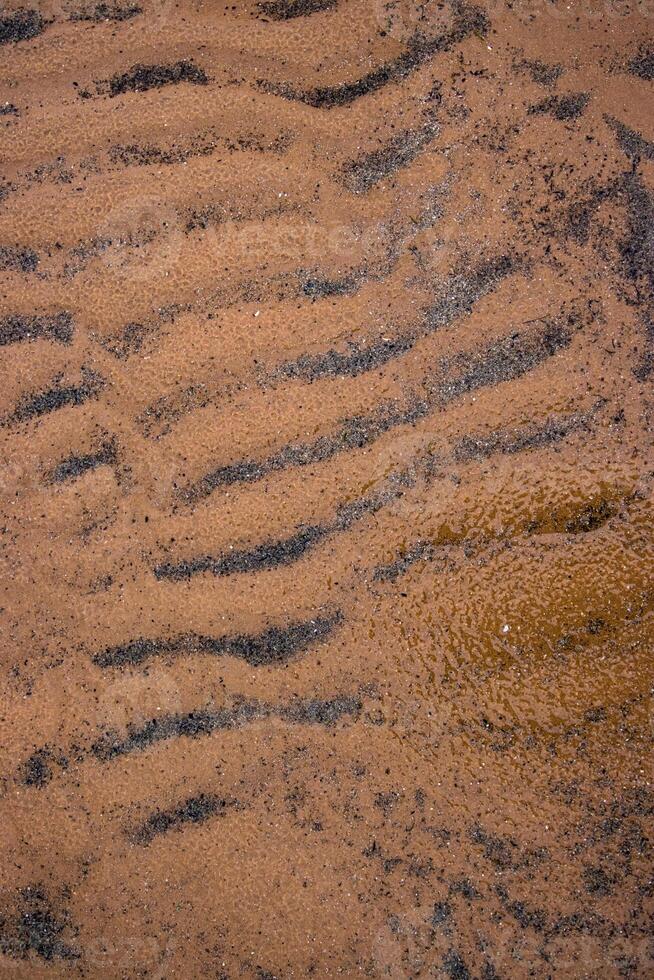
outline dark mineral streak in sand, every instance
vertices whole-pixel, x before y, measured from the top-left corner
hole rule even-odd
[[[305,278],[302,284],[302,293],[313,300],[327,297],[348,295],[358,288],[361,277],[365,275],[365,269],[360,269],[349,275],[336,279],[329,279],[316,275],[310,275]]]
[[[41,749],[31,755],[27,761],[21,766],[21,780],[27,786],[41,787],[47,784],[52,777],[51,758],[51,754],[48,749]]]
[[[382,491],[365,496],[339,508],[333,520],[315,525],[301,526],[291,535],[285,538],[265,542],[248,549],[232,549],[219,556],[206,555],[174,563],[163,563],[154,567],[155,577],[160,580],[185,581],[197,574],[208,573],[221,577],[235,574],[254,573],[293,564],[322,542],[334,534],[348,530],[353,524],[367,515],[375,513],[402,494],[411,479],[405,474],[396,475]]]
[[[155,146],[117,145],[110,150],[109,157],[112,162],[119,162],[126,166],[134,165],[145,166],[154,164],[161,165],[172,165],[183,162],[194,157],[211,155],[215,148],[215,144],[211,142],[207,144],[200,144],[186,149],[178,148],[167,150]]]
[[[160,580],[182,581],[195,575],[207,572],[219,577],[248,572],[256,572],[286,565],[298,560],[326,536],[331,532],[327,525],[314,525],[300,528],[296,533],[285,539],[260,544],[251,549],[232,550],[217,558],[205,556],[173,564],[167,563],[155,566],[155,577]]]
[[[493,343],[480,353],[461,355],[452,360],[455,376],[438,385],[436,389],[439,398],[446,403],[484,387],[490,387],[520,377],[570,344],[572,333],[559,324],[553,322],[544,331],[517,333]]]
[[[142,13],[143,9],[140,5],[132,3],[125,4],[100,2],[94,5],[88,5],[77,11],[73,11],[69,18],[71,22],[88,22],[99,23],[103,21],[114,21],[119,22],[128,20]]]
[[[0,975],[213,979],[413,975],[469,980],[594,974],[637,979],[651,974],[651,784],[644,755],[651,743],[651,447],[654,362],[654,133],[646,123],[654,66],[648,19],[558,1],[358,0],[0,0],[2,174],[0,180],[1,351],[18,376],[7,387],[1,424],[6,460],[24,459],[37,477],[3,487],[2,560],[14,573],[1,604],[9,627],[5,655],[4,875],[0,897]],[[160,212],[112,235],[95,220],[106,191],[155,193]],[[320,245],[334,220],[352,233],[339,255]],[[175,211],[182,252],[169,256],[166,205]],[[151,475],[173,467],[177,481],[161,499]],[[294,433],[283,423],[290,405],[300,420]],[[253,520],[251,498],[269,505]]]
[[[470,973],[462,957],[458,951],[451,949],[445,956],[443,960],[443,969],[446,975],[452,980],[470,980]]]
[[[303,699],[297,698],[286,704],[274,704],[254,700],[238,699],[234,705],[220,709],[197,709],[188,713],[157,716],[138,728],[132,728],[126,737],[122,739],[114,733],[107,734],[93,744],[91,750],[94,757],[102,762],[137,751],[142,751],[159,742],[181,737],[194,738],[210,735],[214,732],[239,728],[255,721],[273,718],[295,724],[313,724],[330,726],[346,716],[357,718],[363,708],[360,697],[340,696],[329,699]]]
[[[235,800],[220,798],[214,795],[202,793],[188,799],[179,805],[169,810],[158,810],[149,817],[141,824],[129,831],[127,835],[134,844],[147,845],[156,837],[167,833],[172,830],[180,829],[185,825],[203,823],[211,817],[225,815],[229,808],[237,805]]]
[[[384,365],[391,360],[404,354],[414,346],[415,340],[412,335],[390,339],[384,339],[365,346],[358,343],[351,343],[347,351],[343,352],[332,349],[324,353],[314,354],[303,354],[297,360],[283,364],[274,373],[273,378],[297,378],[310,382],[323,377],[356,376]]]
[[[522,266],[518,259],[505,255],[484,262],[471,273],[454,276],[445,283],[440,296],[425,313],[423,321],[413,334],[396,340],[382,341],[364,349],[356,344],[348,355],[332,350],[325,354],[307,355],[278,369],[277,374],[311,380],[333,373],[355,375],[373,367],[377,367],[409,350],[420,336],[425,336],[470,312],[477,301],[495,288],[501,280]],[[218,487],[241,483],[254,483],[272,473],[294,466],[304,466],[330,459],[339,452],[364,448],[384,433],[399,425],[412,424],[429,414],[431,407],[429,400],[417,400],[404,409],[391,405],[382,406],[369,416],[359,416],[344,420],[338,432],[332,436],[322,436],[313,443],[301,443],[285,447],[264,461],[246,460],[219,467],[182,492],[182,498],[191,503],[206,497]],[[490,350],[489,356],[494,356],[498,373],[501,351]],[[514,351],[513,369],[517,370]]]
[[[542,426],[530,426],[520,430],[500,431],[487,436],[465,436],[456,443],[453,453],[453,458],[456,462],[463,463],[475,460],[482,461],[497,453],[511,455],[533,449],[543,448],[563,440],[571,433],[587,426],[589,421],[588,416],[575,414],[562,418],[550,420]]]
[[[48,963],[54,960],[77,960],[81,954],[61,937],[68,925],[67,918],[56,914],[42,889],[38,887],[27,887],[21,891],[18,910],[15,916],[0,918],[0,953],[15,959],[27,959],[32,953]]]
[[[455,444],[451,456],[452,463],[466,463],[483,461],[497,454],[511,455],[527,451],[540,449],[558,443],[574,432],[587,428],[590,416],[582,414],[573,414],[568,416],[550,420],[540,426],[531,425],[519,430],[504,430],[485,436],[465,436]],[[372,580],[393,582],[418,562],[435,560],[450,544],[462,543],[456,536],[439,541],[419,540],[390,563],[376,567]],[[613,515],[613,509],[602,503],[584,508],[564,525],[567,533],[589,530],[599,526]]]
[[[588,93],[574,93],[566,95],[553,95],[534,105],[530,106],[528,111],[530,115],[548,114],[559,121],[570,121],[576,119],[584,112],[590,97]]]
[[[437,297],[430,307],[426,310],[424,329],[426,334],[449,325],[458,318],[471,312],[475,303],[495,289],[507,276],[522,269],[524,264],[519,258],[508,254],[504,254],[484,261],[470,271],[457,273],[447,279],[439,289]]]
[[[103,465],[113,466],[117,461],[115,442],[110,440],[103,443],[97,451],[82,455],[71,455],[56,466],[52,472],[50,479],[52,483],[61,483],[78,477]]]
[[[38,268],[39,260],[37,253],[33,250],[26,247],[0,246],[0,270],[5,271],[15,271],[29,273],[33,272]]]
[[[15,42],[29,40],[39,35],[44,30],[45,22],[38,11],[34,9],[20,9],[13,13],[0,14],[0,45]]]
[[[272,627],[258,634],[235,634],[216,638],[196,633],[190,633],[168,639],[137,639],[126,644],[109,648],[93,657],[93,662],[103,668],[136,666],[154,657],[172,657],[205,654],[220,656],[229,656],[244,660],[251,666],[260,666],[283,663],[315,644],[325,640],[343,620],[342,613],[336,612],[330,616],[292,623],[285,627]]]
[[[456,319],[470,313],[477,302],[495,289],[508,276],[520,268],[519,260],[507,254],[481,262],[473,271],[453,274],[439,287],[437,297],[416,326],[400,336],[373,341],[369,344],[351,343],[348,350],[342,352],[332,349],[323,353],[301,355],[297,360],[284,363],[272,373],[272,379],[283,378],[297,378],[310,382],[324,377],[355,376],[380,367],[411,350],[419,339],[453,323]]]
[[[642,135],[614,117],[607,115],[605,119],[607,123],[614,131],[619,145],[622,151],[630,158],[637,161],[642,158],[648,160],[654,160],[654,142],[645,139]]]
[[[354,193],[362,194],[367,192],[383,179],[392,175],[415,159],[421,151],[433,141],[440,131],[435,121],[430,121],[417,130],[406,130],[393,136],[391,140],[381,148],[364,155],[349,163],[343,168],[343,180],[346,187]]]
[[[26,395],[19,404],[7,421],[11,423],[25,422],[53,412],[67,406],[78,406],[92,398],[96,397],[104,384],[103,379],[94,372],[87,370],[82,372],[84,377],[80,385],[62,385],[58,383],[51,388],[35,394]]]
[[[129,92],[145,92],[152,89],[158,89],[164,86],[187,82],[198,85],[206,85],[209,80],[204,71],[189,60],[184,60],[168,65],[151,65],[137,64],[123,74],[113,76],[108,83],[98,83],[98,91],[104,91],[108,86],[108,94],[113,97]]]
[[[563,68],[560,64],[549,65],[537,59],[533,60],[523,60],[515,65],[516,70],[528,73],[532,80],[538,84],[549,87],[555,85],[563,73]]]
[[[455,16],[451,29],[435,38],[427,38],[417,34],[398,57],[369,72],[355,81],[332,86],[314,88],[303,92],[296,91],[288,85],[259,80],[258,84],[263,90],[288,99],[303,102],[316,108],[329,109],[350,104],[361,97],[374,92],[389,84],[406,78],[436,54],[447,51],[457,44],[474,34],[484,36],[489,28],[489,20],[482,9],[457,2],[454,6]]]
[[[287,445],[273,456],[260,462],[247,460],[217,468],[181,494],[189,504],[206,497],[218,487],[236,484],[257,482],[272,473],[283,470],[288,467],[300,467],[328,460],[341,452],[363,448],[371,444],[382,434],[399,425],[412,424],[429,413],[429,401],[415,401],[408,407],[399,407],[391,403],[382,406],[369,416],[357,416],[344,420],[336,434],[321,437],[313,443]]]
[[[231,731],[261,720],[277,720],[295,725],[319,725],[330,727],[345,717],[357,721],[363,708],[362,698],[355,695],[336,695],[329,698],[306,698],[295,697],[285,703],[275,703],[238,697],[230,704],[222,708],[202,707],[183,713],[157,715],[140,726],[129,725],[124,736],[112,730],[105,733],[91,744],[88,753],[77,743],[73,753],[78,764],[88,755],[103,765],[131,753],[144,751],[160,742],[178,738],[196,739],[221,731]],[[21,785],[41,789],[51,781],[55,765],[66,770],[69,756],[45,747],[37,750],[19,767],[18,776]]]
[[[73,318],[69,312],[62,312],[54,315],[30,316],[14,314],[0,320],[0,346],[42,338],[52,340],[64,344],[71,343],[73,332]]]
[[[631,74],[642,79],[650,81],[654,80],[654,49],[642,49],[629,63],[628,68]]]
[[[373,414],[344,420],[336,433],[321,437],[313,443],[286,446],[271,457],[261,461],[247,460],[219,467],[180,494],[187,503],[194,503],[206,497],[220,486],[256,482],[275,472],[291,467],[310,465],[330,459],[341,452],[365,448],[386,432],[403,425],[413,425],[447,403],[483,387],[489,387],[521,376],[534,368],[570,343],[573,330],[554,322],[546,325],[543,331],[527,331],[515,334],[489,345],[484,351],[461,355],[444,364],[440,373],[448,375],[447,379],[429,383],[429,397],[413,400],[408,406],[400,407],[393,403],[382,405]],[[311,537],[320,533],[318,528],[309,528],[304,533]],[[301,540],[292,547],[304,546]]]
[[[281,21],[293,19],[332,9],[337,6],[338,0],[270,0],[270,2],[261,2],[257,4],[258,9],[262,15],[275,21]]]

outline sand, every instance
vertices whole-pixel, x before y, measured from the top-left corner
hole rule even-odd
[[[0,347],[0,481],[2,665],[0,763],[0,976],[27,978],[427,978],[643,978],[653,975],[652,773],[654,246],[653,7],[648,2],[293,0],[231,4],[194,0],[20,0],[0,12]]]

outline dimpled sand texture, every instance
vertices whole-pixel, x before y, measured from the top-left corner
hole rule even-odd
[[[283,980],[315,977],[468,980],[647,978],[654,974],[652,724],[654,394],[654,5],[646,0],[118,0],[5,0],[0,9],[0,625],[0,976],[31,980]]]

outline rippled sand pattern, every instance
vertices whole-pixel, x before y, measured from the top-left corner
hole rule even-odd
[[[654,379],[654,9],[649,2],[297,0],[221,4],[218,0],[23,0],[0,11],[0,390],[2,626],[0,976],[27,978],[289,978],[646,978],[654,973],[651,768],[654,608],[652,507]]]

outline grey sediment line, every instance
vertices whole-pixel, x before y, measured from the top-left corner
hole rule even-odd
[[[274,21],[285,21],[307,16],[336,8],[339,0],[263,0],[256,5],[260,13]]]
[[[369,445],[386,432],[400,425],[414,423],[429,414],[430,406],[428,401],[415,399],[408,407],[399,407],[393,403],[386,403],[368,416],[356,416],[343,420],[338,430],[333,434],[321,437],[312,443],[299,443],[286,446],[263,461],[247,460],[216,468],[179,495],[186,503],[194,503],[208,496],[218,487],[258,482],[270,474],[293,467],[302,467],[331,459],[340,452],[363,448]]]
[[[365,194],[382,180],[396,173],[415,159],[439,134],[439,128],[434,119],[431,118],[419,128],[396,133],[384,146],[348,162],[342,169],[342,178],[345,185],[352,193]]]
[[[330,726],[345,717],[358,718],[364,704],[359,696],[342,695],[326,699],[309,699],[295,698],[286,703],[278,704],[255,700],[239,699],[231,706],[220,709],[202,708],[191,712],[159,716],[150,720],[140,727],[132,727],[125,738],[121,738],[114,733],[109,733],[94,743],[91,749],[92,754],[99,762],[108,762],[115,758],[144,750],[159,742],[181,737],[196,738],[210,735],[217,731],[234,730],[250,724],[275,718],[293,724],[310,724]]]
[[[78,406],[97,396],[106,383],[102,377],[92,370],[82,368],[82,380],[80,384],[62,384],[58,378],[50,388],[38,392],[25,395],[11,414],[3,421],[4,426],[33,420],[49,414],[67,406]]]
[[[481,8],[461,2],[452,3],[453,19],[451,27],[440,35],[430,38],[417,34],[411,39],[402,54],[372,70],[356,80],[331,86],[317,87],[301,91],[285,83],[274,83],[260,78],[256,83],[265,92],[290,100],[302,102],[314,108],[330,109],[349,105],[361,97],[379,90],[389,84],[398,82],[408,77],[437,54],[446,52],[472,35],[485,35],[489,28],[488,18]]]
[[[3,912],[0,924],[0,952],[4,959],[4,976],[11,975],[18,966],[18,962],[12,966],[7,962],[7,958],[15,961],[26,961],[25,970],[19,971],[29,976],[35,975],[30,966],[52,968],[59,965],[56,961],[75,961],[82,958],[82,952],[64,939],[69,930],[75,935],[77,931],[70,921],[70,916],[67,909],[57,909],[41,886],[35,883],[19,889],[17,906],[10,911],[7,888],[3,897]],[[35,963],[31,954],[39,958],[40,964]]]
[[[470,313],[477,302],[490,293],[509,275],[524,267],[521,259],[505,254],[482,262],[470,272],[457,273],[449,277],[441,287],[435,300],[424,311],[420,320],[413,328],[394,337],[381,339],[367,345],[351,344],[346,352],[332,349],[326,352],[312,355],[306,354],[294,361],[284,363],[271,374],[271,380],[296,378],[309,382],[325,377],[355,376],[381,367],[411,350],[420,339],[448,326],[461,317]]]
[[[231,807],[238,806],[235,800],[218,797],[212,794],[201,793],[195,797],[191,797],[174,807],[166,810],[157,810],[141,823],[126,832],[128,837],[133,843],[144,846],[150,844],[152,840],[173,830],[179,830],[185,825],[197,825],[205,822],[211,817],[224,816]]]
[[[232,549],[218,556],[205,555],[177,562],[159,563],[153,571],[157,580],[185,581],[197,574],[208,573],[218,577],[247,573],[254,573],[277,568],[294,563],[331,536],[346,531],[365,516],[375,513],[402,494],[412,479],[407,473],[388,481],[382,490],[341,507],[331,521],[318,524],[301,526],[286,538],[264,542],[250,548]]]
[[[541,426],[532,425],[519,429],[504,430],[484,436],[465,436],[456,443],[453,452],[454,462],[461,463],[485,460],[496,454],[512,455],[553,445],[563,440],[570,434],[584,428],[589,424],[590,418],[589,414],[574,414],[549,420]]]
[[[55,483],[62,483],[76,478],[103,465],[114,466],[117,461],[116,445],[114,440],[107,440],[95,452],[79,455],[74,454],[61,461],[52,471],[49,477],[49,481]]]
[[[198,739],[222,731],[232,731],[257,723],[276,719],[290,725],[313,725],[332,727],[339,721],[347,718],[357,721],[363,709],[362,695],[337,694],[326,698],[310,698],[294,697],[287,701],[278,703],[238,697],[222,707],[204,706],[185,712],[159,714],[138,725],[129,725],[123,734],[113,730],[106,731],[86,749],[78,745],[68,752],[46,746],[37,750],[19,767],[18,777],[21,784],[30,787],[42,788],[51,781],[55,767],[65,770],[69,764],[69,758],[72,754],[78,763],[88,758],[104,765],[116,759],[144,751],[160,743],[179,738]]]
[[[367,447],[387,432],[403,425],[412,425],[453,401],[473,391],[517,378],[531,370],[569,344],[573,331],[569,326],[551,320],[541,331],[530,330],[514,333],[478,352],[460,355],[443,365],[444,378],[429,383],[427,397],[415,398],[405,407],[387,402],[369,415],[344,419],[334,434],[322,436],[312,443],[289,444],[264,460],[246,459],[214,469],[178,494],[185,503],[197,503],[220,487],[258,482],[273,473],[326,461],[340,453]],[[432,311],[434,322],[446,321],[453,313],[447,308]]]
[[[46,339],[66,345],[71,342],[73,334],[73,320],[71,312],[64,311],[54,314],[31,315],[12,314],[0,320],[0,346],[6,346],[12,344],[40,339]]]
[[[360,519],[378,511],[403,495],[415,482],[416,470],[415,464],[386,480],[382,489],[339,509],[332,520],[316,524],[300,526],[289,536],[241,549],[232,548],[219,555],[203,555],[175,562],[160,563],[153,569],[158,580],[186,581],[198,574],[208,573],[220,577],[236,574],[253,573],[286,566],[298,561],[328,538],[347,531]],[[544,329],[515,333],[488,346],[485,351],[454,357],[448,366],[455,368],[450,378],[434,385],[430,400],[421,403],[421,418],[429,413],[423,408],[443,408],[453,401],[471,392],[523,376],[570,343],[575,326],[574,320],[564,325],[554,322],[546,323]],[[473,438],[461,441],[454,449],[452,461],[461,462],[466,452],[471,459],[476,454],[499,452],[511,453],[553,442],[567,434],[566,423],[560,420],[543,430],[514,434],[511,441],[502,442],[499,436],[482,443]]]
[[[106,92],[111,98],[130,92],[144,92],[170,85],[175,85],[185,82],[197,85],[207,85],[209,80],[205,72],[188,59],[169,64],[147,65],[139,63],[134,65],[122,74],[116,74],[109,79],[95,84],[99,93]]]
[[[636,77],[649,81],[654,80],[654,47],[644,48],[630,60],[627,67],[629,72]]]
[[[72,22],[82,22],[99,23],[106,21],[124,22],[144,12],[139,3],[127,2],[123,3],[115,2],[107,2],[101,0],[94,5],[84,7],[80,10],[72,11],[68,19]]]
[[[654,160],[654,142],[648,140],[639,133],[628,126],[616,118],[608,114],[604,116],[606,122],[615,133],[618,144],[623,152],[630,158],[636,160],[642,158],[648,160]]]
[[[284,626],[274,626],[255,634],[230,634],[216,637],[193,632],[164,638],[140,638],[105,649],[93,656],[93,663],[102,668],[124,668],[138,666],[154,658],[163,657],[169,658],[201,655],[228,656],[243,660],[251,666],[279,665],[286,662],[314,645],[327,639],[343,621],[343,615],[339,610],[329,615],[316,617],[308,620],[292,622]]]
[[[31,273],[35,272],[39,264],[39,256],[34,250],[26,246],[13,246],[5,245],[0,247],[0,270],[5,271],[14,271],[27,273]]]
[[[593,415],[592,413],[577,413],[549,420],[541,425],[530,425],[520,429],[503,430],[484,436],[466,436],[455,444],[450,458],[455,464],[485,461],[495,455],[513,455],[554,445],[562,441],[572,433],[587,430]],[[373,580],[392,582],[405,573],[417,562],[434,560],[445,553],[453,545],[466,545],[466,539],[454,536],[438,541],[419,539],[390,563],[378,566],[373,572]],[[610,507],[592,504],[580,509],[579,513],[568,517],[563,530],[572,534],[592,530],[600,526],[614,514]],[[534,523],[533,532],[538,531],[538,524]]]
[[[582,92],[565,95],[553,95],[529,107],[528,115],[539,115],[546,114],[561,122],[574,120],[583,114],[590,98],[589,93]]]
[[[19,42],[33,39],[43,32],[47,23],[37,10],[21,8],[13,12],[3,13],[0,17],[0,45]]]

